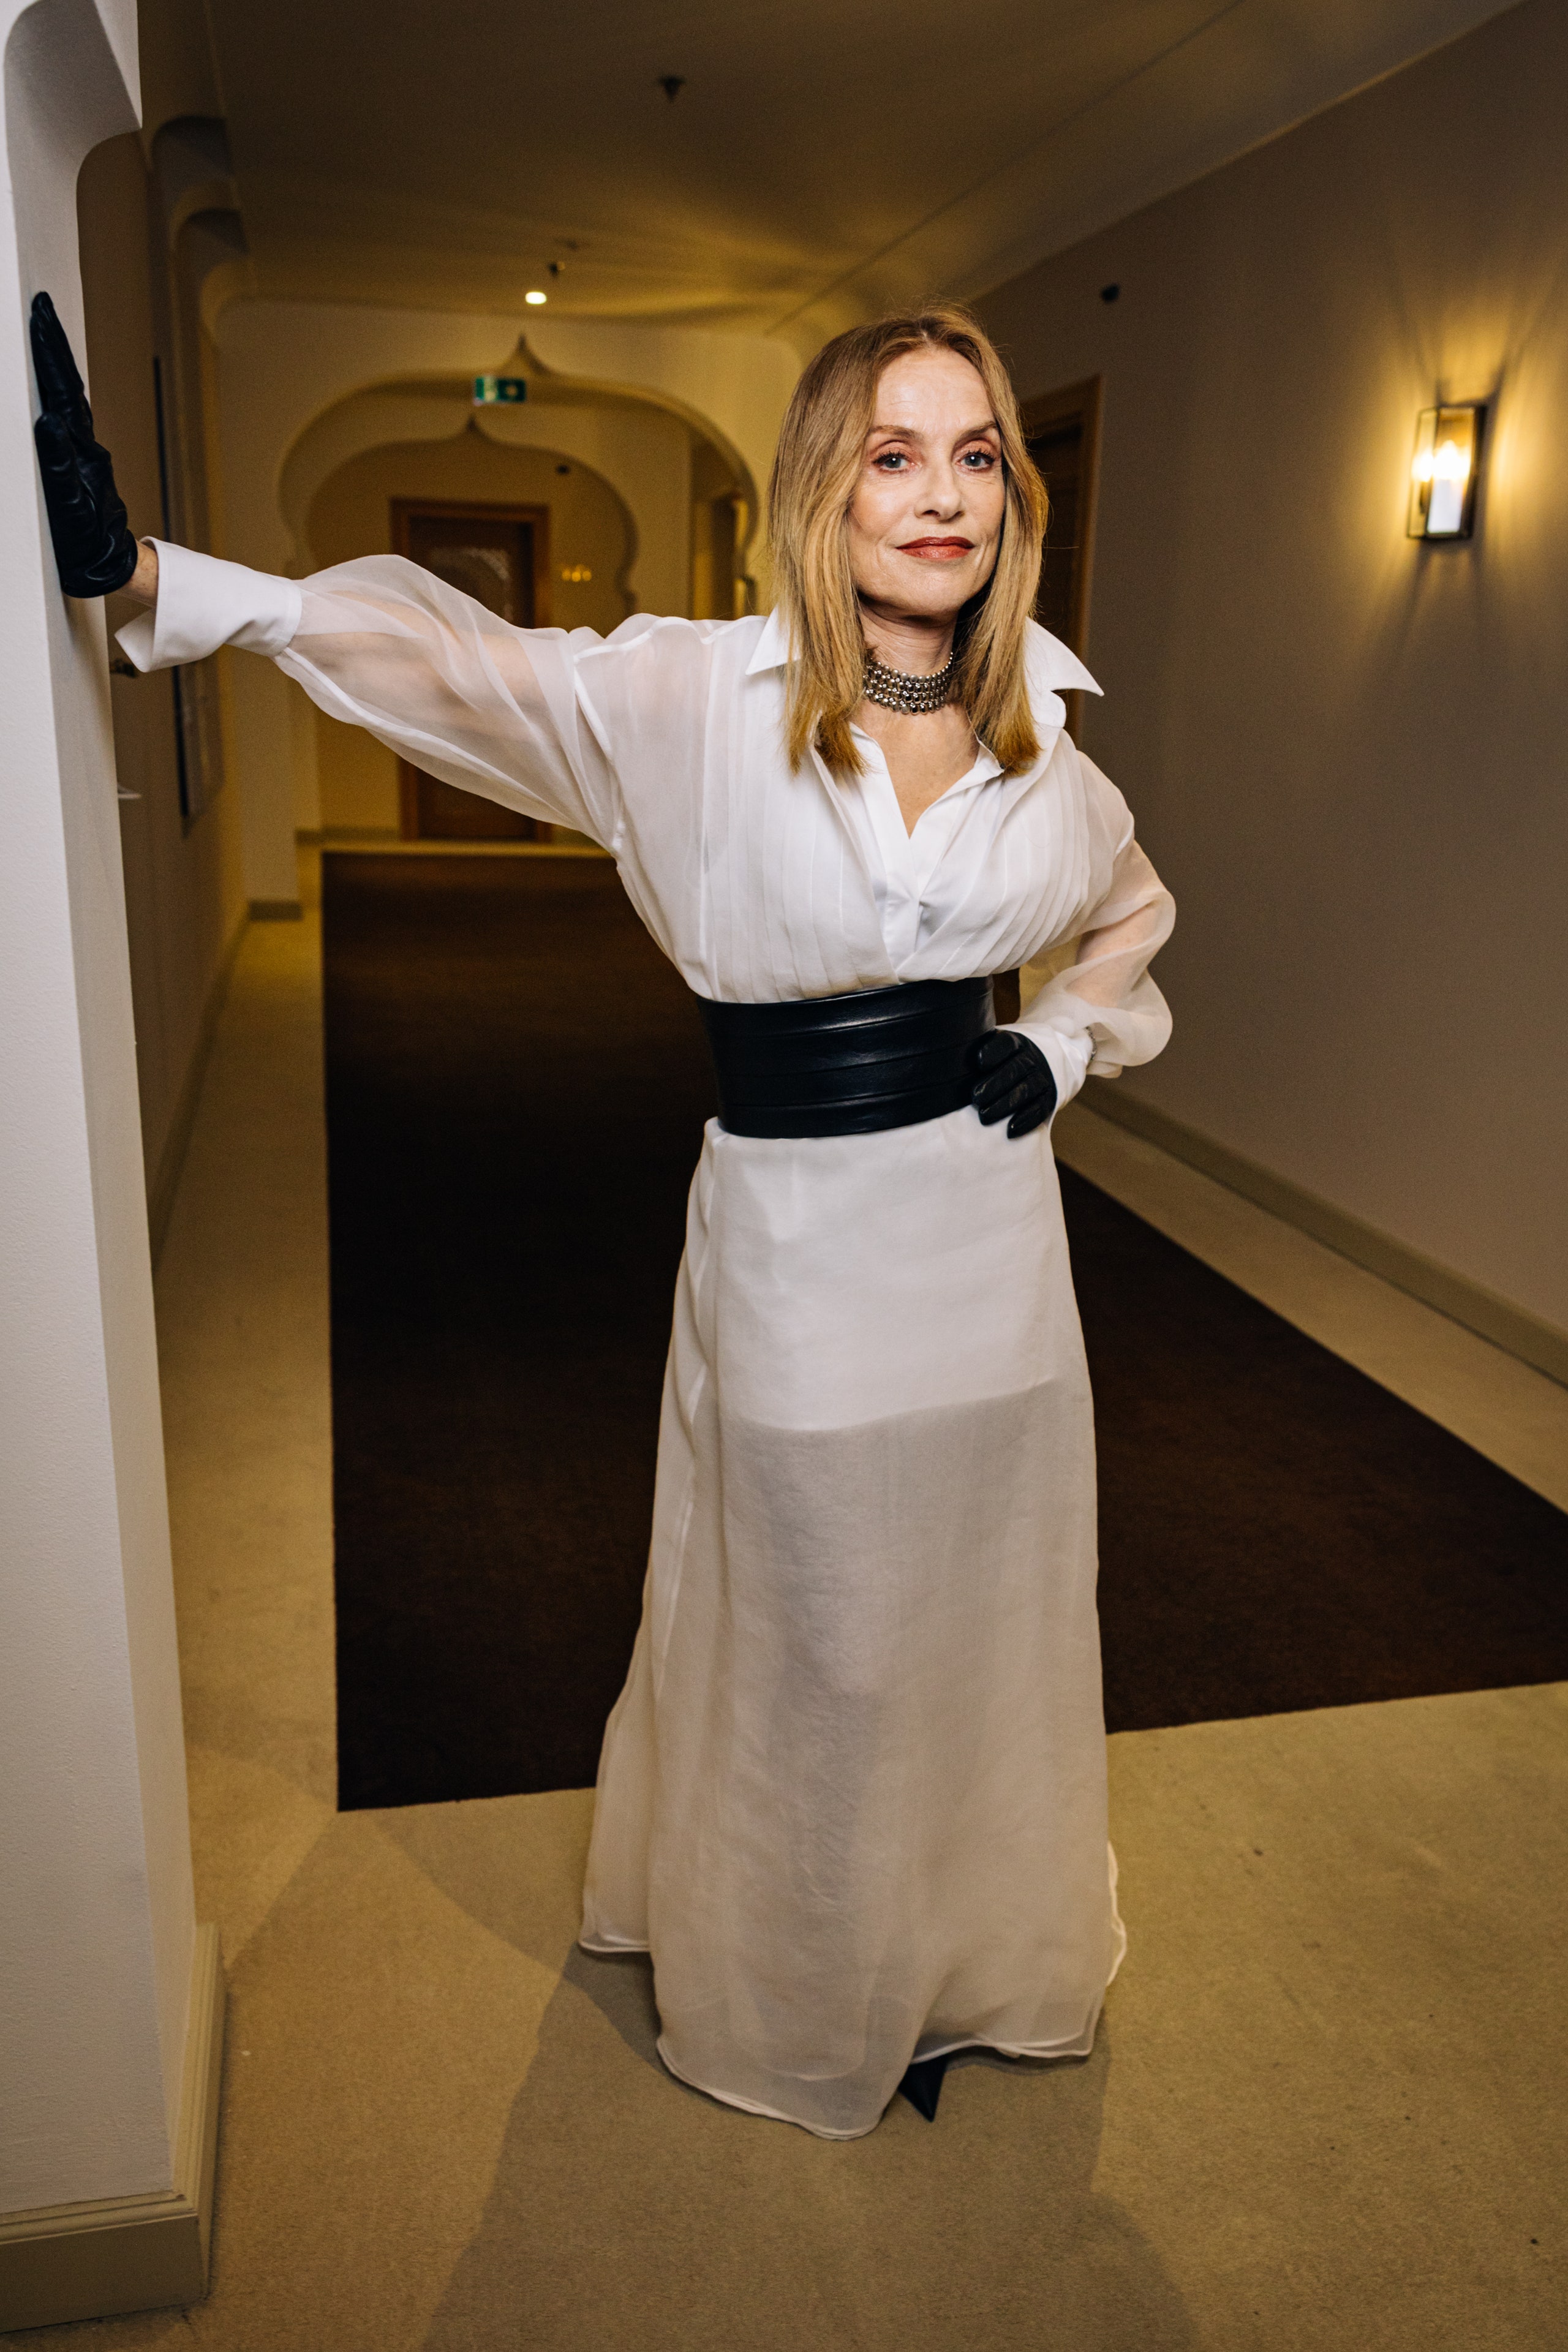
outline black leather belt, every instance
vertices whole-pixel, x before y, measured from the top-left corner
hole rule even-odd
[[[940,1118],[970,1103],[974,1080],[967,1066],[968,1048],[995,1025],[990,978],[926,981],[833,997],[754,1004],[698,1000],[716,1067],[721,1126],[734,1134],[765,1138],[827,1137],[878,1131]]]

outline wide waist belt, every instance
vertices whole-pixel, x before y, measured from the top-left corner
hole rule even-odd
[[[984,977],[955,982],[926,981],[827,998],[752,1004],[698,1000],[715,1066],[721,1126],[738,1135],[768,1138],[828,1137],[887,1129],[942,1117],[970,1103],[974,1080],[966,1064],[970,1046],[994,1025],[991,980]]]

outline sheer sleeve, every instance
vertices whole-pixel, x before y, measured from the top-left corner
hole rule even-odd
[[[1147,967],[1173,928],[1175,904],[1134,837],[1132,819],[1121,795],[1097,768],[1079,754],[1089,790],[1089,820],[1097,839],[1093,866],[1106,884],[1087,914],[1069,961],[1054,955],[1025,968],[1020,978],[1024,1008],[1017,1026],[1046,1052],[1057,1080],[1059,1103],[1072,1098],[1089,1074],[1115,1077],[1124,1066],[1148,1062],[1162,1051],[1173,1028],[1168,1005]]]
[[[161,543],[158,606],[121,633],[121,643],[143,670],[202,657],[225,644],[268,654],[329,714],[363,729],[427,772],[536,818],[563,823],[611,847],[619,820],[618,791],[609,748],[577,677],[576,655],[605,644],[592,631],[522,630],[401,557],[370,557],[292,583]],[[634,619],[615,635],[637,637],[648,625]]]

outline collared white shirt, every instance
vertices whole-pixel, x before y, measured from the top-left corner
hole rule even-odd
[[[612,634],[517,629],[402,558],[371,557],[294,583],[162,543],[159,604],[120,635],[140,668],[195,659],[226,643],[269,655],[327,711],[370,732],[432,773],[530,814],[579,829],[613,852],[638,914],[699,995],[761,1003],[1026,967],[1087,936],[1074,966],[1046,983],[1021,1023],[1051,1059],[1061,1100],[1075,1093],[1090,1061],[1107,1074],[1161,1050],[1170,1018],[1146,964],[1171,926],[1171,901],[1140,850],[1121,795],[1065,734],[1062,688],[1100,689],[1070,650],[1031,623],[1026,662],[1041,754],[1026,773],[1004,777],[988,751],[906,831],[879,746],[861,732],[864,775],[841,779],[816,753],[792,771],[783,743],[788,634],[779,614],[718,623],[637,615]]]
[[[940,920],[941,894],[936,880],[945,856],[951,852],[962,811],[962,797],[1001,775],[999,762],[982,747],[970,769],[921,813],[912,832],[906,825],[881,745],[861,728],[851,727],[852,737],[865,764],[857,802],[858,819],[867,836],[867,866],[871,873],[884,939],[896,969],[917,955],[924,935]]]

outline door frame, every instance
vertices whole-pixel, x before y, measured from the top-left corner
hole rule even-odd
[[[411,520],[422,516],[458,519],[467,517],[491,521],[527,523],[531,529],[533,616],[530,626],[550,626],[552,573],[550,546],[550,506],[476,501],[428,496],[395,498],[390,501],[393,551],[410,560]],[[419,839],[416,771],[412,761],[399,758],[400,834],[405,840]]]
[[[1102,378],[1097,375],[1058,388],[1021,404],[1020,415],[1026,440],[1051,426],[1079,419],[1082,432],[1079,494],[1078,548],[1073,574],[1070,628],[1068,641],[1073,652],[1083,659],[1088,636],[1097,512],[1102,393]],[[1075,689],[1064,698],[1068,707],[1067,732],[1077,741],[1081,721],[1082,692]]]

